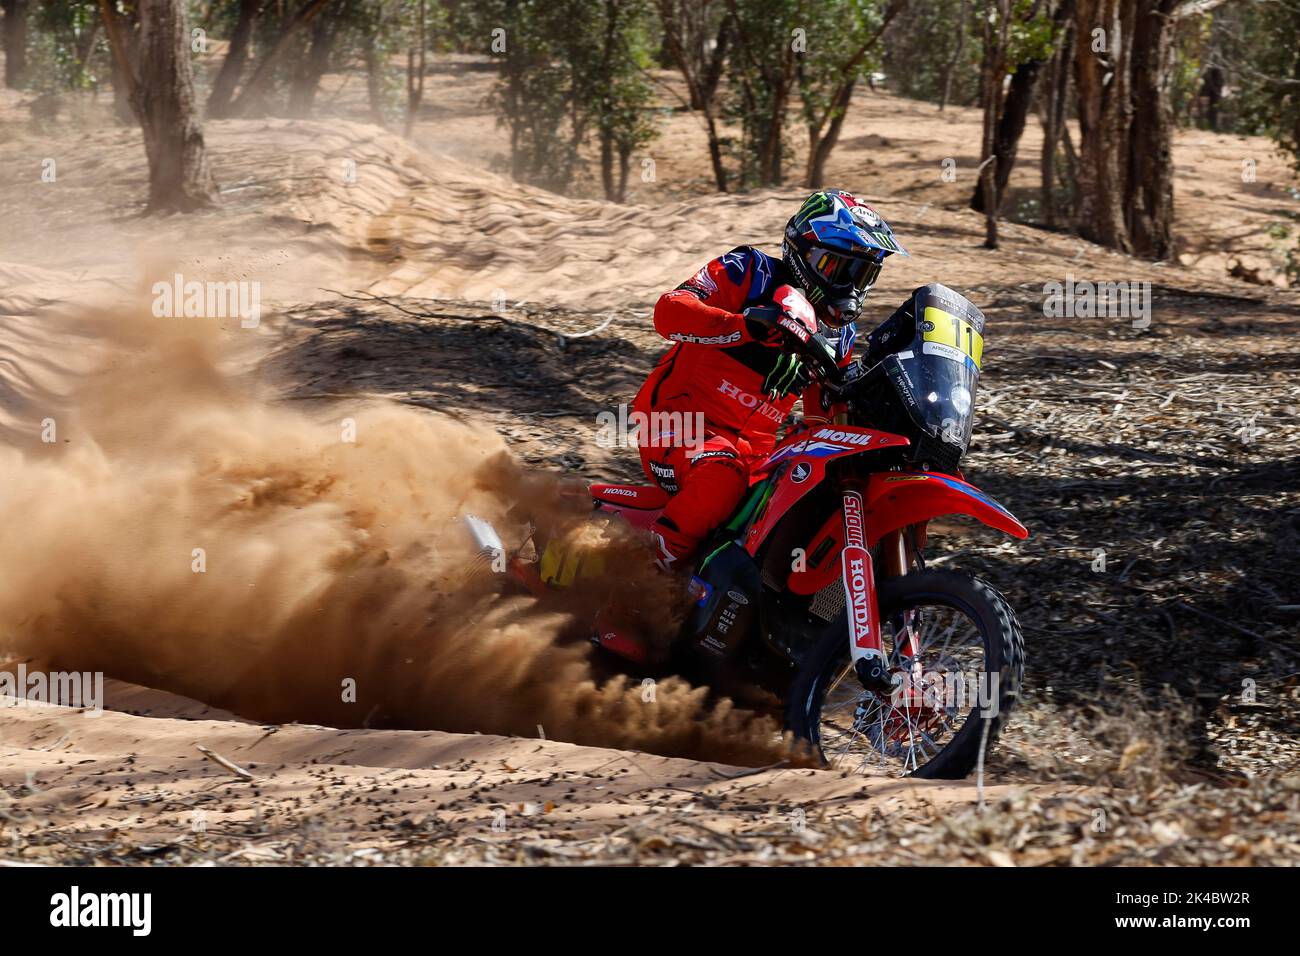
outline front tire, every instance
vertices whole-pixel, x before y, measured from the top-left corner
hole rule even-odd
[[[892,670],[905,683],[888,697],[865,693],[850,667],[846,616],[833,625],[804,659],[789,691],[785,725],[799,738],[808,742],[827,764],[866,773],[882,772],[926,778],[959,779],[968,775],[978,762],[981,739],[987,725],[986,755],[991,749],[1019,697],[1024,665],[1023,636],[1013,610],[1002,595],[978,577],[954,571],[928,570],[882,581],[877,592],[884,648]],[[954,648],[951,638],[960,632],[966,639]],[[964,694],[974,694],[968,711]]]

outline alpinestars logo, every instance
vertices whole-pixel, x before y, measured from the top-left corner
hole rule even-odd
[[[689,280],[685,284],[701,291],[707,297],[717,293],[718,289],[716,282],[708,272],[708,266],[703,267]]]
[[[742,334],[739,330],[725,335],[709,336],[698,336],[688,333],[672,333],[667,337],[673,341],[688,344],[715,345],[722,345],[734,343],[740,341]]]
[[[670,573],[672,565],[678,558],[670,551],[662,534],[655,532],[654,537],[658,549],[659,555],[655,563],[662,570]]]

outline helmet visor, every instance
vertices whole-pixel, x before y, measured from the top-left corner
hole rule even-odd
[[[879,254],[867,259],[850,257],[829,249],[813,246],[809,252],[808,261],[813,270],[825,280],[829,287],[851,287],[856,290],[863,291],[873,286],[881,271],[883,255]]]

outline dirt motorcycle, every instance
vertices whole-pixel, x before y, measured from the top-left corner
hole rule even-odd
[[[748,492],[733,516],[702,545],[690,581],[692,604],[674,646],[673,671],[729,693],[744,685],[775,702],[786,727],[831,766],[857,771],[939,778],[964,778],[996,739],[1016,703],[1023,675],[1023,638],[1013,610],[998,591],[972,574],[926,567],[927,522],[940,516],[966,515],[1017,538],[1028,537],[1025,527],[1004,507],[962,478],[958,465],[970,442],[983,346],[984,316],[970,301],[943,285],[919,287],[896,314],[889,352],[869,369],[851,377],[837,363],[833,346],[819,333],[796,345],[810,374],[835,398],[833,425],[795,426],[753,472]],[[669,499],[655,486],[596,484],[589,488],[594,515],[649,529]],[[465,519],[479,551],[503,558],[512,575],[535,589],[540,586],[539,564],[549,558],[545,540],[507,553],[495,528],[472,515]]]

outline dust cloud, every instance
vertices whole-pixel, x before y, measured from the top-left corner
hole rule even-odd
[[[43,367],[45,389],[28,395],[0,435],[0,654],[45,661],[55,668],[88,670],[194,697],[259,721],[537,735],[539,725],[549,739],[743,763],[766,763],[785,755],[775,724],[673,678],[658,682],[651,701],[638,680],[600,675],[583,633],[591,618],[579,598],[542,602],[471,574],[472,556],[455,518],[469,510],[507,527],[507,511],[521,500],[565,501],[555,478],[525,472],[513,462],[499,436],[410,407],[376,401],[325,407],[285,400],[258,376],[248,343],[258,339],[231,323],[200,319],[157,319],[139,298],[129,304],[39,316],[50,342],[91,344],[97,359],[60,378],[48,369],[78,364],[28,347],[0,374],[22,384],[26,368]],[[624,553],[609,563],[629,589],[645,588],[648,579]]]

